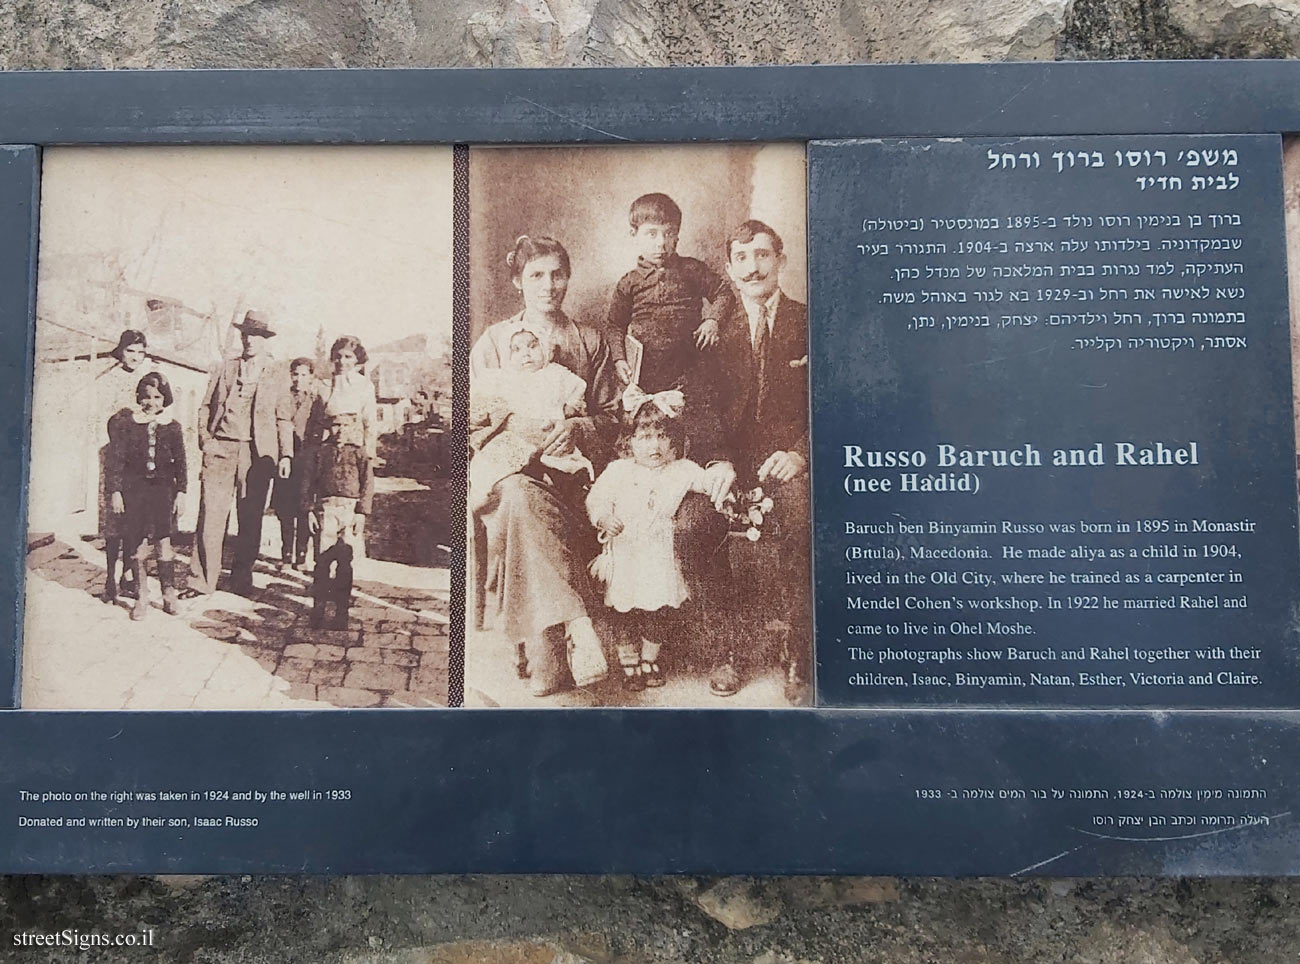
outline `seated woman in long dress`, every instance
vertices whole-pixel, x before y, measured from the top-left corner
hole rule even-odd
[[[586,471],[566,472],[542,463],[541,456],[565,456],[578,449],[598,464],[606,462],[618,428],[619,388],[604,336],[598,329],[573,322],[562,310],[571,272],[568,251],[555,239],[520,237],[506,261],[524,306],[517,315],[486,328],[471,351],[471,380],[507,365],[512,337],[525,329],[550,348],[552,359],[586,382],[585,415],[559,419],[524,469],[497,481],[490,492],[472,495],[487,536],[487,556],[492,566],[487,583],[496,590],[503,632],[515,643],[524,645],[532,693],[541,696],[563,689],[572,674],[576,683],[591,684],[604,675],[602,648],[589,614],[597,606],[586,568],[597,549],[594,532],[586,518],[584,499],[590,476]],[[577,664],[566,668],[566,648],[578,655]],[[471,431],[471,447],[482,440]]]

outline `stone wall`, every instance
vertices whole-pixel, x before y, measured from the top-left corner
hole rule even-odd
[[[8,947],[15,930],[157,930],[158,951],[123,950],[96,955],[99,961],[520,962],[563,964],[669,961],[762,964],[1055,961],[1099,964],[1292,961],[1300,944],[1297,885],[1288,881],[902,881],[873,879],[383,878],[10,878],[0,879],[0,946]],[[867,0],[512,0],[474,4],[465,0],[198,0],[11,0],[0,8],[0,68],[72,68],[651,65],[1295,56],[1300,46],[1300,4],[1294,0]],[[13,960],[65,960],[65,951],[10,951]]]
[[[296,2],[289,0],[12,0],[0,10],[0,67],[8,69],[258,67],[547,66],[571,65],[616,66],[845,62],[995,61],[1013,59],[1293,57],[1300,42],[1300,4],[1293,0],[898,0],[882,3],[869,0],[493,0],[344,0],[340,2]]]

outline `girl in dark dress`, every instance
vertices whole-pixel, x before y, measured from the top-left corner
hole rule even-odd
[[[146,570],[150,543],[156,551],[158,575],[163,594],[163,608],[168,614],[177,612],[176,574],[171,539],[177,515],[181,513],[187,484],[187,464],[181,427],[168,411],[174,400],[167,378],[158,372],[150,372],[140,379],[136,391],[137,408],[120,411],[109,420],[108,469],[112,510],[120,517],[125,553],[133,560],[138,596],[130,617],[138,621],[148,614],[149,598]]]
[[[103,598],[106,602],[114,603],[119,595],[134,599],[136,592],[129,556],[123,553],[122,515],[113,513],[110,504],[111,490],[109,484],[107,457],[107,438],[104,429],[109,419],[122,410],[129,412],[135,408],[135,394],[140,378],[155,367],[148,356],[147,338],[143,332],[131,328],[121,332],[117,346],[109,353],[114,360],[112,366],[98,374],[93,383],[95,400],[102,413],[98,416],[99,474],[98,501],[100,534],[104,537],[107,572]],[[120,559],[122,568],[119,582],[117,570]]]

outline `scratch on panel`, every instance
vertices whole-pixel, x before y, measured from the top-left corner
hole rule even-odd
[[[1073,827],[1067,828],[1083,835],[1100,840],[1140,843],[1157,842],[1169,842],[1209,837],[1232,831],[1238,831],[1268,824],[1260,821],[1247,824],[1220,828],[1199,833],[1158,837],[1132,837],[1104,834]],[[1009,876],[1014,877],[1029,873],[1050,864],[1083,848],[1087,844],[1082,844],[1035,863],[1014,872]],[[1268,823],[1291,816],[1290,810],[1268,817]]]
[[[1028,873],[1069,855],[1081,849],[1086,845],[1080,845],[1060,853],[1052,857],[1030,865],[1014,872],[1009,876],[1014,877]]]
[[[1000,106],[984,115],[980,119],[981,121],[996,114],[1000,114],[1004,112],[1010,104],[1033,85],[1032,81],[1026,83],[1013,92]]]
[[[542,104],[516,94],[513,97],[544,111],[561,120],[621,141],[629,141],[632,139],[596,127],[567,116]]]

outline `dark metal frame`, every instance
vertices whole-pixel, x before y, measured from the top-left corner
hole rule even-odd
[[[0,78],[0,142],[24,144],[113,143],[584,143],[752,140],[805,140],[862,137],[1165,133],[1276,133],[1300,130],[1300,65],[1293,61],[1218,61],[639,69],[176,71],[9,73]]]
[[[123,713],[14,711],[0,713],[0,870],[71,872],[423,872],[440,871],[998,873],[1294,873],[1300,870],[1300,831],[1287,822],[1300,755],[1300,713],[926,710],[418,711]],[[0,395],[0,429],[9,457],[0,461],[0,491],[11,493],[0,516],[0,537],[15,553],[0,570],[0,597],[11,622],[0,637],[0,694],[16,694],[21,628],[40,147],[58,144],[604,143],[830,139],[860,137],[1168,133],[1286,133],[1300,129],[1300,62],[1175,62],[621,70],[412,70],[0,73],[0,145],[0,195]],[[982,810],[927,803],[915,791],[1053,784],[1117,787],[1151,779],[1194,783],[1209,771],[1219,784],[1271,785],[1271,825],[1203,838],[1135,841],[1088,834],[1090,803],[1001,800]],[[18,829],[18,816],[49,813],[20,799],[20,790],[211,789],[234,786],[312,789],[328,795],[310,804],[220,810],[261,819],[256,830],[84,831]],[[215,812],[207,803],[122,807],[165,815]],[[343,787],[351,799],[330,801],[327,791]]]

